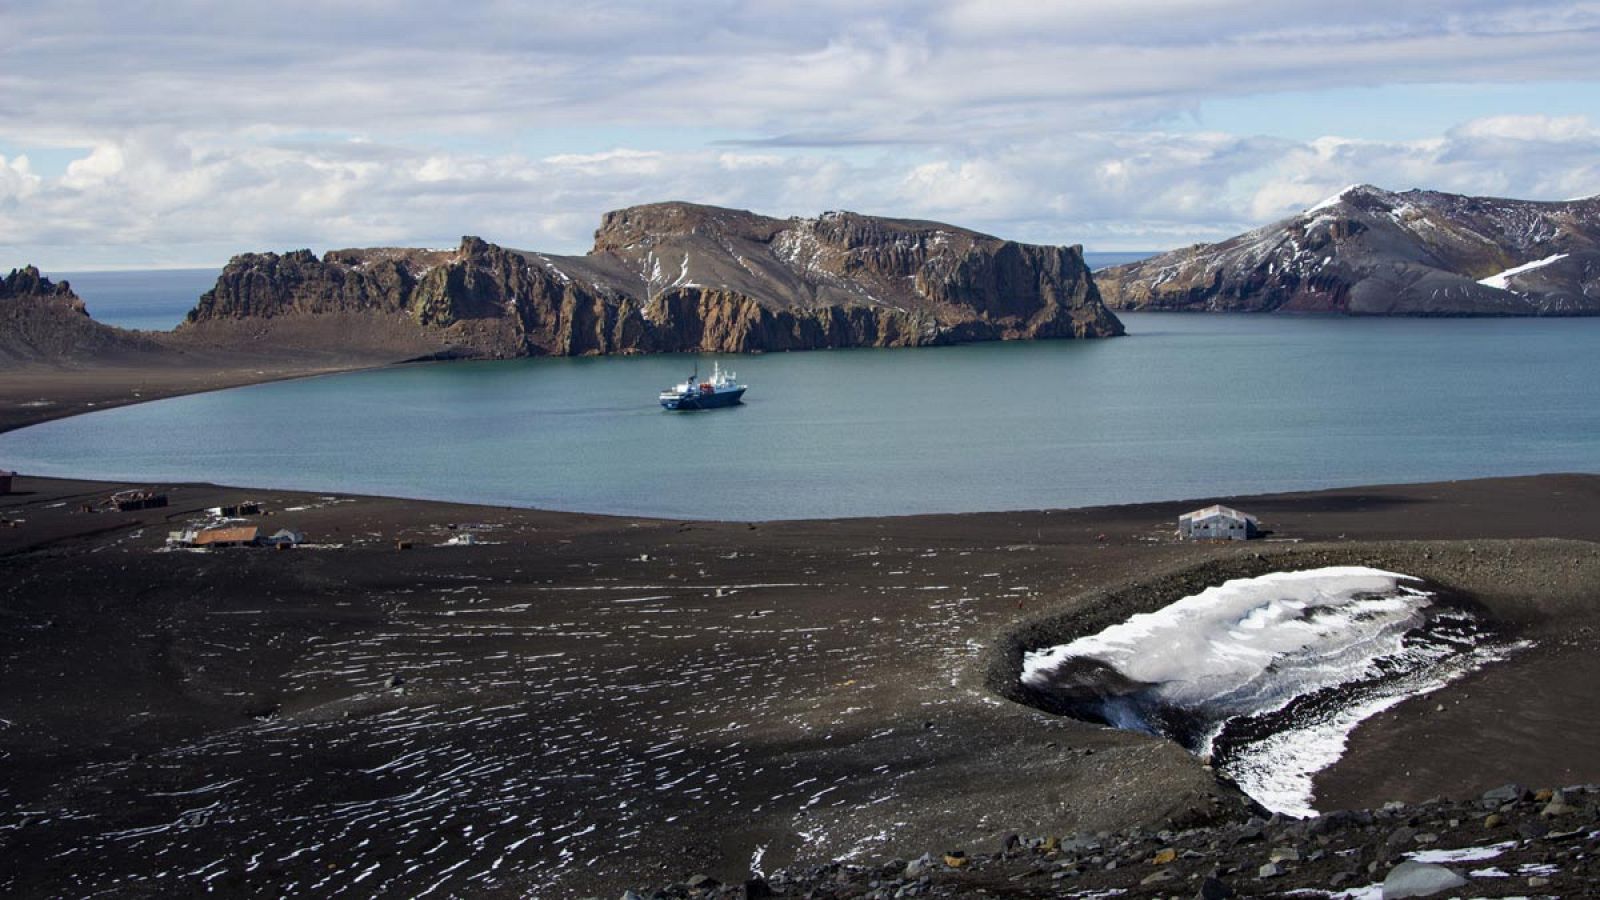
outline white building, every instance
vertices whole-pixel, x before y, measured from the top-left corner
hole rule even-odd
[[[1179,536],[1186,539],[1217,540],[1245,540],[1259,535],[1259,523],[1255,517],[1221,505],[1215,505],[1180,515],[1179,520]]]

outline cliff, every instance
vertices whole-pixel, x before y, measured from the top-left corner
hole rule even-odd
[[[116,359],[158,350],[157,345],[142,335],[98,323],[90,317],[84,303],[72,290],[68,282],[53,283],[31,265],[11,271],[0,283],[0,366],[36,363],[69,364]]]
[[[242,255],[233,259],[178,332],[185,339],[311,340],[319,321],[335,318],[361,327],[323,334],[325,340],[392,341],[414,354],[490,357],[692,351],[735,352],[954,343],[970,341],[1112,336],[1122,327],[1102,303],[1078,249],[1020,244],[945,225],[837,212],[813,218],[775,219],[737,210],[664,202],[616,211],[605,215],[590,254],[570,257],[507,249],[467,236],[454,251],[398,249],[339,250],[317,258],[307,251]]]
[[[1096,273],[1096,280],[1108,306],[1122,310],[1282,311],[1333,312],[1360,315],[1439,315],[1550,316],[1600,314],[1600,197],[1564,202],[1532,202],[1415,190],[1397,193],[1363,185],[1351,187],[1302,213],[1220,243],[1198,245]]]

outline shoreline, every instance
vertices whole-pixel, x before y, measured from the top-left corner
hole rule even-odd
[[[202,365],[182,368],[175,384],[136,383],[130,387],[118,387],[126,376],[172,372],[162,368],[72,370],[23,368],[0,380],[0,434],[77,416],[166,399],[217,392],[265,384],[457,362],[494,362],[490,360],[427,359],[383,362],[359,360],[323,368],[290,367],[273,372],[249,366],[218,372]],[[1119,503],[1072,506],[955,510],[920,510],[892,513],[849,514],[829,517],[754,519],[771,522],[830,521],[837,518],[878,519],[1018,513],[1179,504],[1205,505],[1218,501],[1219,495],[1197,495],[1189,498],[1131,499]],[[699,522],[748,521],[708,515],[684,515],[668,511],[595,510],[530,504],[510,508],[574,514],[656,518]],[[1345,491],[1434,484],[1432,480],[1282,487],[1267,494],[1232,494],[1222,498],[1277,497],[1325,491]],[[458,500],[442,493],[431,496],[411,496],[395,493],[367,492],[353,487],[363,495],[421,503],[474,504],[497,508],[506,504],[493,498]],[[242,482],[234,484],[219,481],[214,484],[241,490],[345,493],[352,489],[293,485],[269,488]],[[1596,472],[1560,471],[1500,473],[1450,481],[1600,475]],[[118,473],[71,473],[40,476],[65,480],[98,481],[131,481]],[[26,406],[24,398],[37,398],[42,391],[67,391],[69,399],[42,407]],[[0,467],[18,468],[18,464],[0,460]],[[178,475],[173,482],[191,481]]]
[[[0,382],[0,434],[75,416],[183,396],[204,394],[261,384],[320,377],[411,365],[408,361],[391,362],[361,362],[323,367],[292,367],[269,372],[255,366],[219,370],[206,366],[85,367],[80,369],[28,366],[7,370]],[[45,405],[33,406],[41,400]]]
[[[0,592],[0,644],[16,687],[0,704],[15,781],[0,786],[0,824],[17,824],[15,809],[60,811],[13,832],[22,864],[8,889],[81,892],[112,877],[153,890],[176,887],[142,862],[152,846],[104,836],[180,822],[188,792],[215,784],[225,819],[158,833],[169,854],[199,867],[240,843],[266,847],[322,840],[328,848],[263,871],[229,870],[239,891],[281,890],[331,863],[349,879],[373,864],[391,890],[427,888],[384,860],[423,852],[394,830],[406,815],[470,823],[489,848],[449,840],[435,860],[508,864],[474,885],[502,891],[605,892],[708,873],[724,881],[742,877],[758,848],[769,867],[851,854],[869,860],[979,844],[1000,829],[1045,834],[1241,820],[1247,808],[1190,755],[1164,740],[1051,717],[996,696],[992,662],[1013,635],[1128,612],[1128,605],[1237,571],[1331,559],[1408,560],[1483,600],[1504,623],[1545,640],[1535,651],[1362,723],[1340,763],[1318,776],[1318,809],[1485,789],[1511,777],[1535,783],[1592,763],[1579,749],[1598,698],[1584,692],[1600,609],[1589,583],[1600,555],[1600,475],[1552,475],[1232,498],[1291,543],[1191,544],[1169,539],[1181,502],[1078,509],[751,523],[670,520],[172,484],[172,507],[123,515],[75,512],[117,485],[24,478],[0,503],[0,556],[15,576]],[[243,499],[265,502],[264,528],[301,528],[320,549],[155,553],[163,536],[207,507]],[[370,833],[341,818],[338,805],[405,793],[427,783],[450,788],[434,806],[379,814]],[[48,862],[50,850],[72,845],[101,854],[81,871]],[[562,866],[557,846],[602,861],[595,873]],[[1555,715],[1569,727],[1534,733],[1540,753],[1527,756],[1528,730]],[[477,545],[443,546],[468,529]]]

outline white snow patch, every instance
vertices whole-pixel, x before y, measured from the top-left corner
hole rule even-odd
[[[1496,858],[1517,845],[1517,841],[1507,841],[1496,844],[1465,848],[1415,851],[1406,854],[1407,858],[1420,863],[1440,864],[1484,861]]]
[[[1026,653],[1021,680],[1031,685],[1046,684],[1048,674],[1070,658],[1087,657],[1106,662],[1130,679],[1162,686],[1163,700],[1189,706],[1254,693],[1288,653],[1317,649],[1316,657],[1331,662],[1346,648],[1372,649],[1367,645],[1392,622],[1410,619],[1428,600],[1420,590],[1396,594],[1400,581],[1417,581],[1414,577],[1365,567],[1348,566],[1269,574],[1255,578],[1233,580],[1181,599],[1156,612],[1131,616],[1127,621],[1068,644]]]
[[[1361,187],[1361,184],[1350,184],[1335,194],[1306,209],[1304,213],[1309,214],[1327,208],[1331,207],[1342,201],[1345,196],[1351,192]]]
[[[1477,283],[1502,290],[1509,290],[1509,281],[1511,277],[1546,266],[1565,258],[1568,254],[1563,253],[1554,255],[1518,266],[1481,280]]]
[[[1062,666],[1075,658],[1102,663],[1137,686],[1131,692],[1119,689],[1084,700],[1111,724],[1136,730],[1158,731],[1160,710],[1186,710],[1200,719],[1195,731],[1184,738],[1200,756],[1209,757],[1225,727],[1234,719],[1280,713],[1301,698],[1338,687],[1352,691],[1344,704],[1300,711],[1273,733],[1233,746],[1223,768],[1249,794],[1270,809],[1294,815],[1312,815],[1312,778],[1343,755],[1347,736],[1362,721],[1411,697],[1433,691],[1517,647],[1460,648],[1407,641],[1408,635],[1427,622],[1433,595],[1406,584],[1418,578],[1357,565],[1270,574],[1227,582],[1070,643],[1024,654],[1021,681],[1030,686],[1050,691]],[[1082,687],[1066,688],[1075,697]]]

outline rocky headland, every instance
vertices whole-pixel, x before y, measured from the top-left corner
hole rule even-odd
[[[177,340],[207,344],[282,342],[301,346],[319,339],[391,344],[406,354],[472,358],[665,352],[739,352],[926,345],[991,340],[1100,337],[1121,334],[1121,325],[1103,305],[1078,248],[1018,244],[948,225],[832,212],[813,218],[776,219],[741,211],[683,203],[659,203],[607,213],[589,254],[579,257],[513,250],[467,236],[455,250],[369,249],[331,251],[319,259],[308,251],[238,255],[176,333]]]
[[[68,282],[54,283],[31,265],[11,271],[0,283],[0,369],[40,362],[75,363],[134,358],[160,352],[161,344],[144,334],[111,327],[95,321]]]
[[[313,331],[335,331],[303,342],[258,340],[241,330],[229,342],[215,342],[167,332],[132,331],[96,322],[84,300],[65,282],[54,283],[31,265],[11,271],[0,283],[0,432],[52,419],[132,403],[271,380],[383,365],[401,361],[403,345],[390,334],[376,334],[360,316],[319,323]],[[337,337],[342,321],[344,338]]]
[[[1351,187],[1299,214],[1219,243],[1196,245],[1095,273],[1103,298],[1112,309],[1250,312],[1299,312],[1417,316],[1567,316],[1600,314],[1600,197],[1562,202],[1537,202],[1413,190],[1396,193],[1368,185]]]

